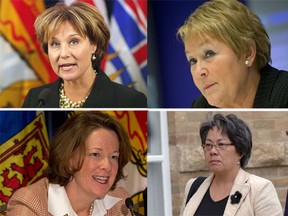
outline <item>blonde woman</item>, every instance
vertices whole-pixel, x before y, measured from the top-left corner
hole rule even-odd
[[[193,12],[177,32],[184,43],[186,56],[189,63],[191,72],[194,82],[202,95],[193,102],[192,108],[207,108],[211,107],[228,108],[288,108],[288,73],[275,69],[268,64],[271,62],[270,51],[271,45],[267,33],[258,17],[244,5],[236,0],[213,0],[203,4]]]
[[[51,66],[59,79],[53,83],[30,90],[26,98],[22,107],[27,108],[43,107],[48,108],[143,108],[147,107],[147,100],[144,94],[111,81],[107,75],[99,68],[100,64],[107,49],[110,33],[102,15],[96,8],[86,3],[76,2],[69,6],[63,3],[59,3],[48,9],[35,20],[35,28],[37,37],[44,51],[48,55]]]

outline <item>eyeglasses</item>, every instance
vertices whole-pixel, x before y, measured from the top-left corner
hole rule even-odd
[[[226,149],[228,145],[233,145],[232,143],[224,144],[225,143],[220,143],[215,145],[215,144],[206,143],[202,145],[202,146],[204,150],[204,151],[208,151],[212,150],[213,146],[214,147],[218,150],[224,150]]]

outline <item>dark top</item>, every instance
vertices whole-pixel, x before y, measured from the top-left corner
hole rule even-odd
[[[83,108],[147,108],[147,99],[144,94],[117,83],[111,81],[109,77],[101,70],[96,70],[98,71],[96,79],[90,94],[83,105]],[[50,91],[48,90],[48,96],[46,93],[45,99],[45,103],[40,108],[59,108],[59,101],[60,97],[59,94],[59,90],[62,79],[59,79],[54,82],[50,84],[44,85],[36,88],[30,89],[22,106],[22,108],[37,108],[39,105],[39,95],[41,91],[45,89],[50,89]]]
[[[215,202],[212,199],[210,195],[210,187],[209,187],[204,196],[196,212],[195,211],[195,216],[215,216],[219,216],[224,214],[225,209],[228,199],[229,196],[219,201]]]
[[[274,68],[268,64],[263,68],[261,69],[260,73],[261,77],[254,101],[253,108],[288,108],[288,72],[279,70]],[[211,106],[208,102],[203,95],[199,96],[192,104],[192,108],[216,108]]]

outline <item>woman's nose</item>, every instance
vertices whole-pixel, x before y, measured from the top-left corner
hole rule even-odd
[[[101,162],[101,168],[106,170],[108,173],[111,169],[111,163],[109,159],[110,158],[103,158]]]
[[[60,57],[63,58],[68,58],[70,55],[69,48],[65,45],[64,44],[61,46],[61,50]]]
[[[194,69],[194,73],[197,77],[198,78],[202,78],[207,76],[208,75],[208,71],[204,63],[203,65],[203,62],[199,61],[198,61],[195,65]]]

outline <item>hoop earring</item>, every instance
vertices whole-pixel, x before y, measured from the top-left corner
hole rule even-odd
[[[92,55],[92,61],[95,61],[96,59],[96,57],[94,53]]]

